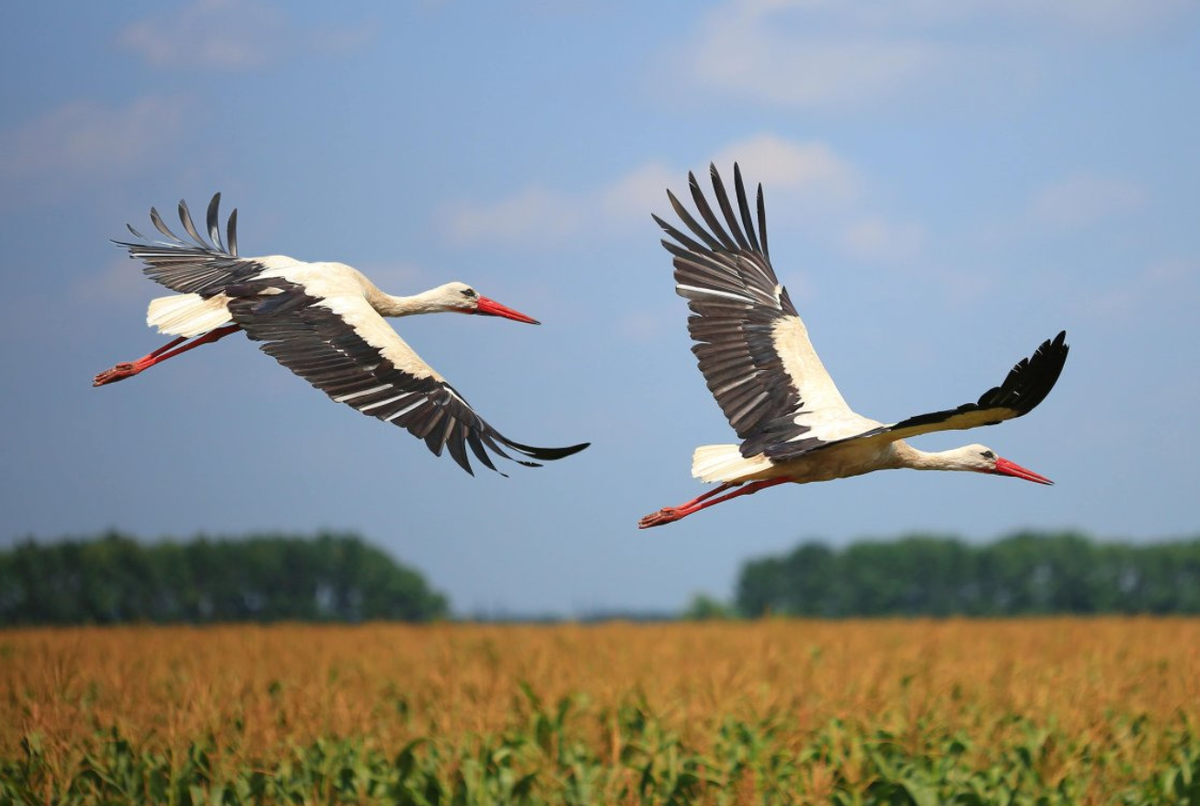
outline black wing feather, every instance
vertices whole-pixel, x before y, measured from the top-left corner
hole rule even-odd
[[[236,208],[231,214],[227,225],[228,247],[220,241],[219,207],[220,193],[214,195],[207,209],[206,224],[211,243],[204,239],[195,225],[185,201],[181,200],[178,207],[180,221],[187,235],[193,240],[189,243],[177,236],[165,223],[156,209],[151,207],[150,218],[156,228],[168,241],[150,241],[129,224],[125,225],[136,238],[147,243],[114,242],[128,250],[131,257],[144,261],[143,271],[148,277],[178,293],[197,293],[206,298],[222,292],[226,286],[246,281],[258,275],[264,268],[259,262],[237,257]]]
[[[484,447],[502,457],[531,467],[540,464],[510,457],[501,446],[542,462],[562,458],[583,450],[587,443],[561,448],[538,448],[509,440],[480,417],[451,385],[432,376],[421,377],[394,365],[316,297],[307,294],[302,286],[277,278],[261,278],[225,287],[231,317],[253,340],[260,341],[262,350],[338,402],[344,402],[362,413],[401,426],[423,441],[436,456],[446,450],[458,465],[473,475],[467,448],[489,469],[497,470]]]
[[[227,231],[228,251],[231,256],[238,256],[237,233],[237,222],[238,210],[235,208],[231,213],[227,223]]]
[[[692,197],[697,209],[713,234],[725,249],[732,251],[740,248],[725,231],[715,216],[702,191],[693,173],[689,172],[689,187]]]
[[[151,221],[160,232],[171,240],[179,244],[185,243],[170,230],[162,219],[156,208],[152,207],[150,211]]]
[[[222,243],[219,222],[219,205],[221,193],[217,192],[212,198],[207,209],[206,221],[210,240],[216,247],[216,251],[224,253],[228,253],[223,242]]]
[[[759,234],[761,241],[761,249],[764,259],[769,260],[769,251],[767,231],[765,215],[765,209],[763,189],[760,183],[757,189],[757,206],[759,226]]]
[[[192,219],[190,212],[185,201],[181,199],[178,205],[178,210],[181,223],[189,236],[202,248],[212,251],[216,251],[214,247],[206,242],[199,234]]]
[[[786,374],[774,346],[773,331],[780,319],[797,314],[785,290],[781,287],[765,251],[765,204],[759,187],[757,230],[749,208],[740,170],[735,163],[734,176],[740,223],[715,165],[709,165],[713,189],[728,231],[724,228],[698,186],[694,175],[689,173],[691,195],[708,230],[695,219],[668,189],[668,197],[677,216],[696,238],[690,237],[657,216],[652,218],[675,243],[663,239],[663,246],[672,254],[677,293],[689,300],[689,333],[696,343],[692,348],[708,386],[743,443],[742,452],[756,451],[763,429],[796,436],[808,429],[795,425],[793,415],[800,404],[799,395]]]
[[[725,188],[723,182],[719,181],[719,176],[711,176],[715,171],[715,166],[710,166],[710,176],[719,205],[731,233],[736,240],[738,245],[742,249],[748,250],[753,249],[742,232],[733,212],[732,206]]]
[[[735,188],[739,206],[739,210],[751,251],[765,255],[765,251],[760,246],[756,236],[751,215],[739,166],[736,162],[734,166]],[[759,204],[761,209],[763,204],[760,185]],[[762,227],[765,233],[765,220]]]
[[[723,246],[720,241],[704,229],[691,215],[669,189],[667,192],[669,200],[674,210],[684,224],[712,250],[723,250]],[[691,181],[694,182],[694,176]]]

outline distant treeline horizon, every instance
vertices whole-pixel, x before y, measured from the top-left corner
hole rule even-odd
[[[750,560],[744,564],[737,583],[733,612],[746,618],[771,614],[827,618],[886,616],[1019,616],[1065,614],[1200,614],[1200,537],[1160,542],[1098,541],[1080,531],[1023,531],[987,543],[968,542],[956,537],[913,535],[891,540],[859,541],[837,549],[818,541],[804,542],[787,554]],[[693,610],[703,611],[721,603],[701,600],[693,603]]]
[[[463,614],[467,620],[528,622],[734,618],[785,616],[828,618],[900,616],[1003,616],[1135,614],[1200,614],[1200,537],[1160,542],[1098,541],[1081,532],[1025,530],[984,544],[948,536],[912,534],[889,540],[860,540],[839,548],[812,539],[785,554],[752,559],[742,564],[732,602],[701,594],[678,612],[619,610],[580,615]],[[148,542],[111,530],[93,538],[28,539],[0,551],[0,626],[148,623],[206,623],[283,621],[346,622],[389,620],[421,622],[452,617],[449,600],[429,586],[423,575],[353,533],[269,534]]]
[[[211,538],[200,536],[187,541],[143,542],[115,530],[91,539],[29,540],[0,551],[0,626],[140,623],[204,623],[287,620],[345,622],[380,620],[428,621],[448,615],[447,598],[429,587],[423,576],[353,534],[323,532],[313,536],[254,534],[239,538]]]

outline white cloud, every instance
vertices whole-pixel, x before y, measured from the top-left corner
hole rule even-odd
[[[145,169],[167,152],[183,128],[188,104],[183,99],[151,96],[135,100],[126,106],[111,107],[85,100],[69,102],[27,122],[0,132],[0,182],[5,188],[5,196],[27,194],[35,198],[51,195],[67,183],[76,186],[84,179],[103,179]]]
[[[1081,315],[1110,327],[1123,329],[1142,321],[1145,315],[1161,316],[1172,302],[1186,307],[1200,295],[1200,261],[1172,258],[1148,265],[1141,270],[1120,273],[1120,284],[1111,287],[1090,289],[1077,297],[1076,308]]]
[[[1110,218],[1134,211],[1146,203],[1148,194],[1142,186],[1134,182],[1088,173],[1080,173],[1049,184],[1036,193],[1030,205],[1030,215],[1035,223],[1062,229],[1073,229],[1088,226]]]
[[[593,207],[593,199],[578,197],[536,186],[531,186],[509,197],[492,203],[455,205],[442,214],[442,229],[452,240],[462,243],[497,240],[506,241],[543,243],[560,241],[576,233],[582,227],[588,207]]]
[[[693,64],[693,75],[708,88],[724,94],[782,106],[813,106],[863,102],[884,95],[934,72],[945,59],[934,46],[918,42],[892,42],[879,38],[861,38],[836,42],[794,38],[766,27],[758,29],[756,20],[739,29],[728,29],[714,33],[696,49],[715,49],[715,53],[698,54]]]
[[[1068,32],[1117,37],[1139,35],[1168,25],[1183,15],[1195,12],[1194,4],[1184,0],[1144,0],[1134,3],[1127,0],[1061,0],[1052,3],[1041,0],[992,0],[990,11],[998,16],[1005,14],[1029,22],[1055,26]],[[954,0],[941,0],[942,4],[949,4]]]
[[[372,37],[367,26],[321,30],[298,30],[280,9],[266,3],[240,0],[194,0],[194,2],[131,24],[120,33],[118,40],[121,45],[138,54],[151,66],[169,68],[212,68],[232,71],[259,68],[291,55],[302,53],[341,53],[356,49]]]
[[[864,103],[897,92],[900,88],[938,74],[947,59],[943,46],[910,30],[910,26],[886,26],[868,18],[880,11],[865,12],[861,4],[786,0],[731,0],[708,14],[691,36],[673,51],[668,61],[677,66],[677,80],[719,95],[777,106],[813,107]]]
[[[805,107],[858,106],[889,100],[909,91],[958,86],[977,94],[980,84],[991,84],[1000,75],[1006,85],[1022,70],[1037,75],[1038,41],[1054,41],[1056,49],[1088,43],[1090,38],[1132,36],[1164,27],[1182,15],[1196,13],[1185,0],[1147,0],[1141,4],[1117,0],[1068,0],[1052,3],[1029,0],[893,0],[887,3],[847,2],[840,0],[729,0],[708,13],[686,39],[671,49],[666,62],[673,65],[672,81],[718,95],[770,105]]]
[[[823,205],[849,203],[859,196],[862,183],[854,166],[835,154],[827,145],[817,142],[794,142],[769,134],[761,134],[733,144],[721,150],[713,160],[720,168],[738,162],[744,174],[751,172],[759,176],[770,177],[770,184],[773,189],[785,191],[798,191],[808,198]]]
[[[733,0],[728,5],[752,15],[791,14],[802,15],[809,24],[851,26],[864,30],[891,29],[901,31],[944,29],[975,25],[1033,26],[1052,29],[1048,33],[1108,33],[1130,35],[1146,29],[1160,27],[1191,10],[1189,0],[1146,0],[1140,3],[1131,3],[1126,0],[1058,0],[1048,3],[1043,0],[975,0],[966,4],[960,0],[893,0],[889,2],[846,2],[842,0]]]
[[[457,203],[442,213],[442,230],[453,242],[468,243],[492,240],[549,244],[560,242],[580,233],[585,228],[625,228],[646,222],[651,212],[664,210],[667,187],[686,200],[686,169],[672,169],[660,162],[650,162],[635,168],[610,183],[588,191],[569,193],[532,185],[504,199],[486,203]],[[746,176],[768,177],[773,199],[810,210],[842,209],[853,203],[860,195],[862,182],[853,166],[822,143],[790,141],[771,134],[761,134],[726,146],[711,157],[728,184],[732,181],[732,164],[737,160]],[[701,169],[699,179],[707,187],[707,172]]]
[[[861,259],[876,261],[901,261],[910,259],[920,254],[925,244],[925,231],[920,225],[910,222],[892,222],[875,214],[852,221],[843,231],[842,244],[848,253]]]
[[[654,162],[637,168],[598,191],[596,195],[602,215],[612,221],[642,221],[648,218],[649,212],[662,206],[666,201],[665,189],[678,182],[679,174],[660,163]]]

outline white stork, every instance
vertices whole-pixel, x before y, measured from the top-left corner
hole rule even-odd
[[[533,460],[556,460],[583,450],[589,443],[562,448],[540,448],[513,442],[491,427],[440,374],[423,361],[382,317],[447,312],[498,316],[536,325],[538,321],[480,295],[468,285],[455,281],[413,296],[394,296],[383,292],[355,268],[336,262],[303,262],[284,256],[240,257],[237,250],[237,210],[232,211],[227,224],[228,245],[222,242],[218,218],[220,194],[214,195],[207,212],[208,242],[198,233],[185,202],[179,202],[179,218],[192,243],[175,236],[152,207],[150,220],[167,241],[151,241],[128,224],[129,231],[143,243],[114,242],[145,263],[145,275],[178,293],[151,301],[147,323],[178,339],[135,361],[122,363],[94,377],[94,387],[126,379],[179,354],[242,330],[267,354],[329,396],[365,414],[402,427],[425,442],[436,456],[445,449],[464,470],[473,474],[467,448],[488,468],[497,470],[487,451],[534,468],[539,463],[510,457],[504,447]]]
[[[727,231],[713,211],[693,175],[689,173],[691,195],[707,228],[698,222],[668,189],[671,205],[695,239],[654,215],[654,219],[676,243],[663,239],[663,246],[672,254],[677,293],[689,300],[689,331],[696,344],[692,347],[708,386],[742,443],[698,447],[693,456],[692,476],[720,486],[677,507],[667,507],[640,519],[639,528],[663,525],[719,503],[786,482],[805,483],[859,475],[881,469],[954,470],[1006,475],[1043,484],[1053,482],[977,444],[930,454],[907,445],[906,438],[933,432],[991,425],[1026,414],[1046,398],[1059,376],[1068,353],[1064,331],[1040,345],[1033,356],[1017,363],[1000,386],[986,392],[975,402],[886,424],[856,414],[848,406],[814,350],[805,326],[770,263],[762,188],[757,189],[757,233],[740,172],[735,163],[736,214],[715,166],[710,166],[713,188]]]

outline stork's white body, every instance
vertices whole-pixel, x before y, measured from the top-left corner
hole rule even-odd
[[[311,296],[322,299],[322,305],[338,316],[360,336],[394,364],[419,377],[431,377],[441,382],[445,379],[418,356],[382,317],[389,316],[397,317],[453,310],[445,302],[461,284],[452,284],[447,294],[442,286],[412,297],[395,296],[382,292],[361,272],[347,264],[335,262],[305,262],[281,255],[247,258],[264,266],[258,278],[278,278],[301,287]],[[231,298],[222,293],[206,299],[198,293],[169,295],[152,300],[147,312],[147,324],[167,335],[193,337],[233,323],[228,306]]]

